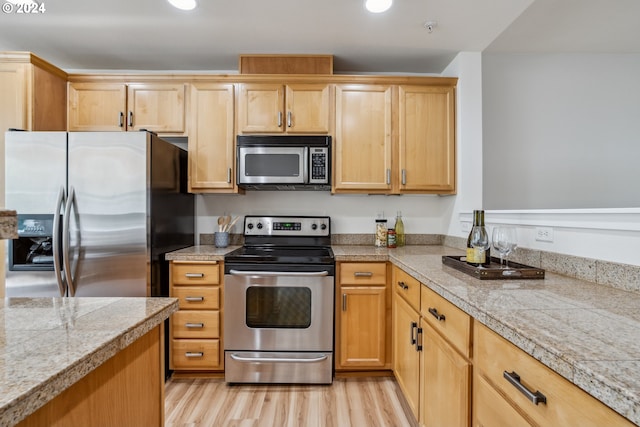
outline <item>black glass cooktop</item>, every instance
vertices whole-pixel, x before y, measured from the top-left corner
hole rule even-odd
[[[328,264],[334,262],[334,257],[331,248],[325,247],[242,247],[231,252],[225,256],[225,262],[260,263],[283,263],[290,264],[294,263],[313,264]]]

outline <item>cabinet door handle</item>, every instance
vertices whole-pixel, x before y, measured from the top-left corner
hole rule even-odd
[[[397,282],[398,286],[402,289],[404,290],[408,290],[409,288],[409,287],[405,282],[401,281]]]
[[[282,123],[283,117],[281,110],[279,113],[278,111],[278,127],[282,127]]]
[[[200,302],[204,301],[204,297],[202,296],[187,296],[186,298],[185,296],[185,301],[192,302]]]
[[[402,185],[406,185],[406,169],[402,169],[401,174],[401,181]]]
[[[422,345],[423,329],[421,328],[417,328],[417,332],[416,343],[415,345],[416,351],[422,351],[423,346]]]
[[[392,170],[388,169],[386,171],[386,184],[389,185],[391,184],[391,171]]]
[[[290,129],[292,126],[292,113],[290,110],[287,114],[287,125]]]
[[[124,125],[124,114],[121,110],[121,112],[119,112],[119,127],[121,127],[121,129]]]
[[[131,127],[133,126],[133,112],[131,111],[129,111],[129,115],[128,126]]]
[[[195,329],[194,328],[200,329],[204,328],[204,323],[186,323],[185,326],[187,328]]]
[[[430,314],[434,316],[438,321],[445,321],[446,319],[446,318],[444,314],[439,314],[436,308],[429,308],[428,310]]]
[[[204,277],[204,273],[185,273],[185,277],[190,278],[202,278]]]
[[[373,273],[371,272],[354,272],[354,276],[357,277],[372,277],[373,275]]]
[[[232,169],[230,168],[228,168],[227,175],[227,183],[231,183]]]
[[[414,335],[414,331],[416,331],[418,326],[416,322],[411,322],[411,337],[410,341],[411,345],[415,345],[417,342],[417,337],[415,333]]]
[[[202,352],[186,352],[185,355],[185,357],[190,358],[199,358],[204,356],[204,353]]]
[[[504,371],[503,373],[503,377],[524,395],[529,400],[534,404],[537,405],[540,403],[546,404],[547,401],[544,395],[538,391],[532,392],[525,386],[521,383],[520,376],[514,371],[510,372]]]
[[[347,309],[347,294],[345,293],[343,293],[342,298],[342,310],[344,313]]]

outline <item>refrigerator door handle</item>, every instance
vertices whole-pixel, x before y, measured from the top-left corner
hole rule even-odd
[[[66,195],[65,188],[61,185],[56,202],[56,207],[54,212],[53,233],[52,241],[54,270],[56,279],[61,297],[65,296],[66,291],[66,287],[64,279],[62,276],[62,270],[60,254],[61,247],[60,244],[59,239],[61,235],[60,232],[61,212],[63,216],[66,208]]]
[[[71,297],[75,296],[76,289],[73,278],[70,248],[70,220],[72,213],[72,208],[75,203],[75,189],[71,186],[70,189],[65,210],[63,226],[62,246],[63,250],[63,256],[64,270],[70,298]]]

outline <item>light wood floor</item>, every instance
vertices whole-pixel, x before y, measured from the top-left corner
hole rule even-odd
[[[415,427],[415,419],[405,414],[403,398],[395,380],[390,377],[362,378],[334,379],[333,385],[228,385],[221,379],[202,378],[198,379],[172,379],[167,382],[165,392],[165,427],[371,427]]]

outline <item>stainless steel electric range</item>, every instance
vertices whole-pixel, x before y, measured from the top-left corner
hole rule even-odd
[[[244,220],[244,246],[225,256],[224,329],[225,381],[229,383],[306,383],[327,384],[332,382],[333,370],[335,263],[330,244],[330,217],[258,216],[246,216]]]

